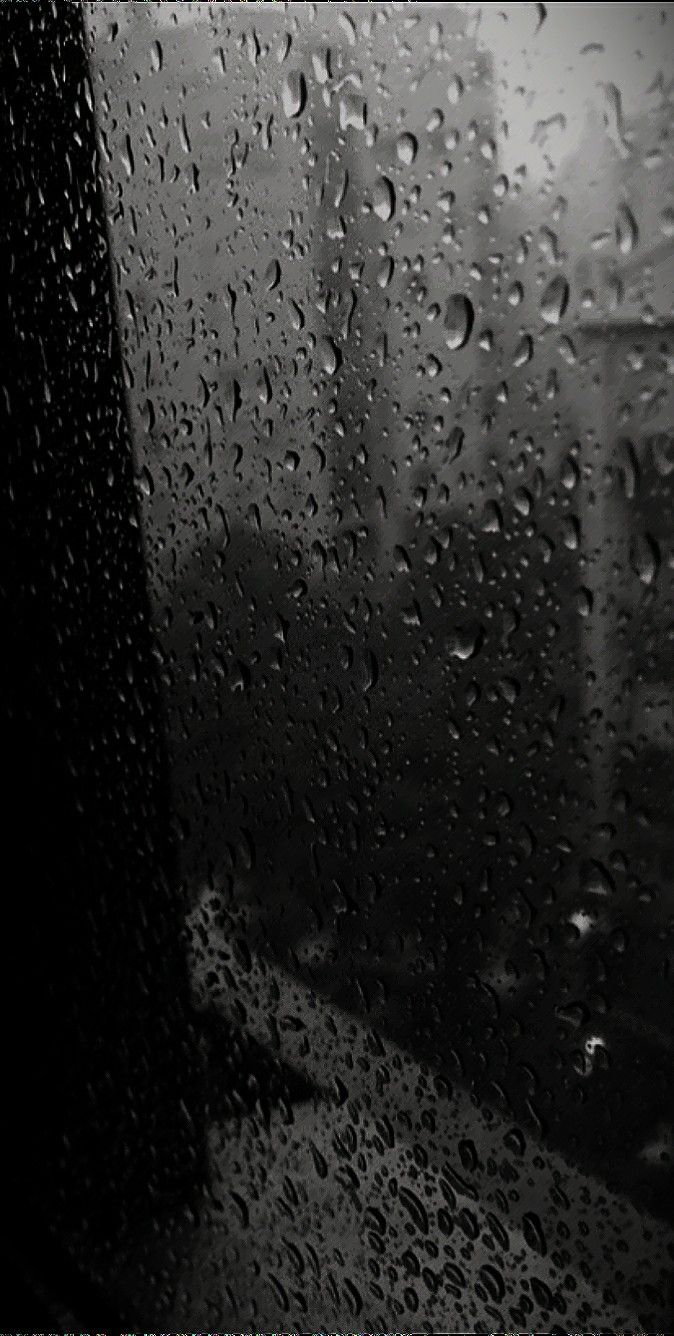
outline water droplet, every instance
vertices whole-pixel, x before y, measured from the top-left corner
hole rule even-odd
[[[152,475],[147,467],[143,467],[139,476],[139,487],[146,497],[151,497],[155,491]]]
[[[261,52],[258,36],[253,28],[247,32],[246,39],[247,52],[250,63],[253,67],[257,66]]]
[[[634,537],[630,551],[630,562],[635,573],[644,585],[649,586],[654,583],[660,566],[660,555],[658,547],[655,541],[648,533]]]
[[[363,686],[364,692],[368,692],[375,687],[379,679],[379,667],[377,658],[373,652],[368,651],[365,660],[365,676]]]
[[[485,1288],[492,1299],[497,1303],[501,1301],[505,1293],[505,1283],[501,1272],[493,1264],[484,1264],[480,1269],[479,1276]]]
[[[569,286],[565,278],[558,273],[548,285],[541,299],[541,316],[544,322],[549,325],[557,325],[565,313],[569,297]]]
[[[626,256],[632,253],[638,241],[638,228],[632,212],[627,205],[621,204],[617,210],[615,226],[616,241],[621,254]]]
[[[290,320],[293,328],[297,333],[304,327],[305,321],[304,312],[297,302],[290,300]]]
[[[674,437],[665,433],[660,433],[651,439],[650,443],[653,462],[655,468],[660,477],[667,478],[674,470]]]
[[[400,135],[397,141],[396,146],[397,155],[400,161],[407,166],[412,165],[416,157],[418,149],[418,144],[415,136],[407,132]]]
[[[315,1144],[313,1140],[310,1140],[309,1144],[316,1173],[320,1179],[325,1179],[328,1175],[328,1167],[324,1156]]]
[[[377,273],[377,282],[380,288],[386,288],[389,284],[392,278],[394,270],[394,263],[391,257],[386,257],[382,260]]]
[[[401,1188],[398,1195],[401,1204],[409,1214],[414,1224],[422,1234],[427,1234],[429,1230],[429,1226],[428,1215],[425,1208],[416,1193],[407,1188]]]
[[[265,285],[269,291],[273,290],[279,283],[281,275],[281,270],[279,262],[273,258],[268,264],[264,275]]]
[[[459,75],[454,75],[450,80],[447,89],[447,98],[451,105],[457,105],[464,91],[464,85],[462,80]]]
[[[478,1164],[478,1158],[477,1149],[473,1140],[467,1138],[459,1141],[458,1148],[460,1160],[464,1170],[474,1173]]]
[[[481,624],[473,622],[462,626],[456,627],[449,637],[448,642],[448,650],[449,654],[463,661],[471,659],[478,653],[482,646],[484,638],[484,630]]]
[[[472,303],[464,294],[452,294],[448,300],[445,312],[444,326],[447,332],[446,343],[447,347],[453,351],[460,349],[468,342],[474,323],[474,309]]]
[[[533,343],[532,338],[528,335],[524,335],[518,344],[513,357],[513,363],[517,368],[527,364],[531,359],[533,355]]]
[[[581,866],[580,873],[581,889],[584,893],[604,898],[610,897],[614,893],[615,885],[612,878],[603,864],[595,860],[585,860]]]
[[[350,93],[345,93],[340,97],[339,110],[339,117],[340,129],[344,130],[351,127],[357,130],[365,130],[367,118],[367,104],[363,98]]]
[[[338,21],[346,35],[348,41],[351,46],[355,46],[357,39],[357,31],[355,23],[352,17],[342,9],[338,16]]]
[[[384,222],[389,221],[394,214],[396,205],[396,197],[394,188],[390,180],[382,175],[375,184],[373,194],[373,209],[377,216]]]
[[[513,504],[515,509],[523,518],[527,518],[531,513],[533,506],[533,500],[531,495],[525,487],[517,488],[513,496]]]
[[[319,339],[317,350],[321,365],[325,373],[331,376],[335,374],[339,368],[342,360],[341,353],[339,349],[332,338],[326,336]]]
[[[623,160],[627,159],[630,155],[630,149],[625,139],[625,131],[622,104],[622,99],[620,91],[614,83],[602,84],[602,86],[606,102],[605,121],[607,130]]]
[[[329,49],[325,48],[312,55],[312,60],[314,75],[318,83],[322,85],[328,82],[330,75],[331,58]]]
[[[577,551],[580,541],[580,527],[577,518],[569,516],[564,519],[562,530],[562,537],[564,545],[569,551]]]
[[[545,1256],[547,1252],[547,1246],[545,1236],[540,1218],[535,1212],[526,1212],[523,1217],[523,1233],[528,1246],[540,1255]]]
[[[519,1127],[512,1127],[506,1133],[504,1137],[504,1143],[508,1150],[520,1157],[524,1155],[526,1150],[526,1141],[523,1133]]]
[[[306,102],[306,84],[304,76],[301,71],[291,71],[282,82],[281,97],[283,109],[287,118],[296,117],[301,114]]]
[[[674,208],[667,207],[662,210],[660,217],[660,227],[664,236],[668,238],[674,236]]]
[[[455,426],[450,433],[446,443],[447,457],[446,463],[450,463],[457,459],[461,453],[463,447],[465,436],[464,432],[459,426]]]
[[[502,531],[503,525],[503,518],[499,507],[496,502],[492,501],[485,502],[482,526],[482,531],[486,533],[497,533]]]

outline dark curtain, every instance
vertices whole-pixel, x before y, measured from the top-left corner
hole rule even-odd
[[[142,1228],[169,1202],[187,1199],[201,1168],[200,1079],[190,1022],[181,910],[172,863],[167,783],[159,698],[154,676],[145,573],[124,398],[81,8],[76,3],[10,2],[0,8],[0,153],[2,168],[0,303],[6,338],[0,369],[8,552],[1,577],[8,634],[4,656],[5,787],[4,998],[3,1189],[15,1288],[19,1253],[35,1272],[48,1267],[50,1238],[63,1244],[84,1224],[97,1240]],[[33,1318],[3,1309],[4,1323]]]

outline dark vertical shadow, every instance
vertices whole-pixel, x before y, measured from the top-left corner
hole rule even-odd
[[[0,118],[3,360],[0,368],[8,554],[2,584],[8,640],[5,650],[5,864],[3,994],[4,1048],[3,1213],[12,1230],[12,1270],[27,1256],[32,1270],[67,1282],[49,1250],[58,1235],[62,1247],[83,1226],[101,1241],[149,1225],[166,1203],[187,1200],[201,1173],[200,1081],[191,1027],[180,907],[172,865],[166,771],[128,427],[126,423],[104,217],[98,184],[95,133],[80,5],[38,2],[4,4],[0,10]],[[3,1322],[32,1322],[29,1311],[13,1312],[11,1284],[4,1288]],[[86,1322],[107,1317],[87,1311]]]

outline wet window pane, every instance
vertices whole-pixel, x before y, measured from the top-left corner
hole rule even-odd
[[[17,467],[18,618],[46,590],[46,643],[65,644],[29,682],[32,736],[56,758],[46,808],[65,792],[58,829],[85,833],[57,841],[45,884],[90,926],[68,947],[82,996],[62,1002],[93,1100],[43,1151],[63,1217],[61,1244],[77,1271],[127,1321],[217,1329],[540,1330],[664,1328],[674,1315],[672,931],[673,588],[671,10],[657,5],[249,4],[86,4],[83,23],[45,6],[42,20],[5,17],[14,71],[5,105],[22,227],[30,239],[42,206],[59,220],[37,246],[34,288],[25,277],[32,242],[9,269],[10,315],[34,369],[6,375],[5,403],[20,425]],[[111,1164],[125,1166],[112,1196],[124,1225],[114,1238],[99,1221],[86,1247],[81,1222],[108,1171],[94,1128],[116,1124]],[[16,129],[28,93],[19,74],[37,41],[45,109]],[[66,1181],[85,1164],[80,1225]],[[40,660],[42,631],[19,641],[26,663]],[[42,135],[39,169],[20,165]],[[48,130],[67,105],[69,135]]]

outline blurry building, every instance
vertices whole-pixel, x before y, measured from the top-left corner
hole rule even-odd
[[[616,145],[599,116],[588,119],[584,141],[568,169],[587,186],[581,193],[586,217],[576,219],[575,275],[583,314],[577,334],[583,372],[578,384],[591,478],[585,491],[586,527],[592,535],[586,574],[591,607],[587,621],[588,703],[595,725],[593,770],[598,819],[613,820],[622,812],[636,844],[649,842],[657,864],[670,849],[671,804],[667,796],[674,738],[673,725],[672,585],[673,481],[671,372],[674,328],[670,302],[674,275],[674,239],[656,176],[664,161],[669,106],[663,88],[651,89],[651,106],[622,127],[623,140]]]

